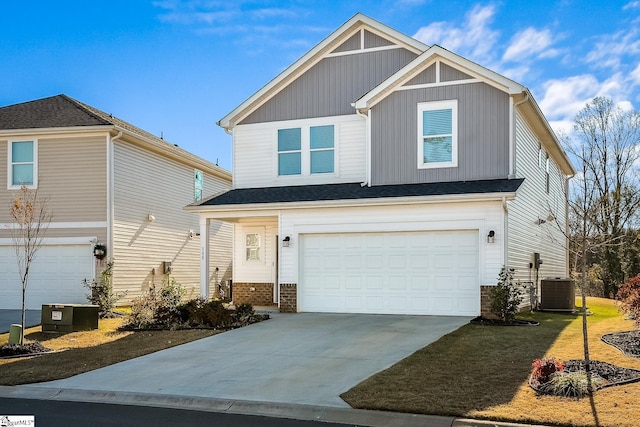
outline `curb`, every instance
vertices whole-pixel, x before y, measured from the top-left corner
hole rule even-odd
[[[375,427],[526,427],[545,427],[518,424],[455,418],[449,417],[390,412],[309,405],[235,400],[201,397],[122,392],[37,387],[24,386],[0,386],[0,396],[7,398],[85,402],[183,409],[195,411],[264,416],[269,417],[337,423]]]

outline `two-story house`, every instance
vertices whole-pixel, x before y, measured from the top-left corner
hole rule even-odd
[[[52,217],[42,245],[31,266],[26,298],[27,307],[35,310],[48,303],[87,303],[83,279],[92,280],[104,268],[108,259],[114,259],[113,280],[115,292],[127,292],[124,304],[154,285],[160,286],[168,272],[194,296],[199,294],[200,240],[198,219],[183,210],[183,206],[200,199],[202,195],[219,192],[231,187],[231,173],[168,142],[111,115],[64,95],[59,95],[0,108],[0,167],[5,184],[0,187],[0,308],[21,308],[21,289],[11,233],[10,203],[24,185],[38,191],[39,195],[48,199],[48,206]],[[212,283],[231,278],[231,253],[232,225],[212,222],[208,235],[216,255],[210,267]]]
[[[565,230],[567,213],[566,184],[574,170],[528,88],[438,46],[428,46],[363,15],[357,14],[217,123],[233,135],[233,189],[189,206],[185,209],[199,213],[202,233],[210,229],[210,220],[234,224],[234,300],[261,304],[277,302],[281,311],[424,314],[429,315],[478,315],[489,310],[487,296],[503,266],[515,267],[518,281],[535,281],[534,277],[568,276]],[[201,292],[208,294],[209,258],[218,256],[206,237],[202,241]],[[538,253],[545,263],[533,265],[534,253]]]

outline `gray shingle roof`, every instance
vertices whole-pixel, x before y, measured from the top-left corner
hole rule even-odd
[[[496,179],[489,180],[428,183],[363,187],[358,183],[276,187],[237,189],[229,191],[201,202],[196,206],[211,206],[278,203],[318,201],[369,199],[419,196],[460,195],[477,194],[500,193],[512,193],[516,191],[525,179]]]
[[[112,123],[108,120],[95,114],[88,110],[80,103],[65,95],[55,96],[8,106],[0,108],[0,129],[24,129],[47,128],[66,127],[111,125]]]
[[[171,143],[112,115],[63,94],[8,106],[0,107],[0,130],[59,128],[93,126],[116,126],[146,138],[165,144],[172,145]]]

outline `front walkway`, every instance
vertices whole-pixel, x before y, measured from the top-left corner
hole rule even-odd
[[[384,369],[468,322],[470,318],[456,317],[330,314],[301,313],[297,314],[277,314],[270,320],[193,342],[63,380],[24,386],[157,394],[340,407],[348,407],[339,395],[375,373]]]

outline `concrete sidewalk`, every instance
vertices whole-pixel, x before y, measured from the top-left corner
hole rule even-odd
[[[26,386],[48,388],[105,391],[213,398],[222,399],[349,408],[339,395],[374,374],[386,368],[468,322],[469,318],[459,317],[328,314],[300,313],[276,315],[270,320],[203,339],[62,380]]]

